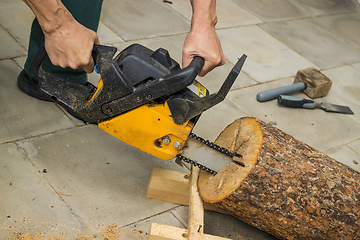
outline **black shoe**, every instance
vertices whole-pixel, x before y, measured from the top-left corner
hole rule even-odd
[[[17,83],[20,90],[30,96],[43,101],[52,101],[51,97],[45,93],[41,91],[38,87],[39,82],[36,80],[32,78],[23,70],[22,70],[17,79]]]

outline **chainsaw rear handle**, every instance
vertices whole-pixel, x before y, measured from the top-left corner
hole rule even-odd
[[[43,77],[39,74],[39,70],[42,65],[43,61],[44,61],[47,54],[45,47],[45,46],[44,42],[40,47],[37,54],[34,58],[30,66],[30,70],[33,75],[38,78],[40,79]],[[94,45],[92,52],[92,56],[94,61],[95,66],[98,63],[96,62],[99,58],[99,54],[97,50],[97,45]]]
[[[43,61],[44,61],[47,54],[45,47],[45,46],[44,42],[40,47],[30,66],[30,70],[33,75],[40,80],[41,80],[42,77],[39,70],[42,65]],[[95,63],[95,49],[96,45],[95,44],[92,53],[94,61]],[[95,64],[96,66],[96,63]]]

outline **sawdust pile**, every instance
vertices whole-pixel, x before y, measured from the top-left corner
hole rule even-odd
[[[100,236],[104,236],[106,238],[104,239],[113,240],[117,240],[118,238],[116,237],[120,236],[122,231],[120,227],[119,228],[117,224],[110,224],[105,230],[101,231]]]
[[[36,236],[30,236],[32,235],[28,233],[18,232],[15,237],[10,240],[45,240],[45,238],[41,235],[43,234],[39,234]],[[92,237],[85,237],[81,236],[83,237],[76,238],[76,240],[91,240],[94,238]],[[64,239],[58,236],[56,236],[48,239],[46,237],[46,240],[59,240]],[[109,240],[111,240],[110,238]]]
[[[133,239],[145,239],[147,233],[144,232],[140,230],[134,229],[132,229],[130,233],[125,231],[124,227],[119,227],[116,223],[108,225],[104,230],[102,230],[98,236],[81,236],[77,238],[71,240],[92,240],[95,238],[102,236],[107,240],[111,240],[128,239],[128,238]],[[11,237],[6,238],[6,240],[66,240],[64,239],[69,240],[69,238],[65,236],[67,235],[65,234],[59,234],[62,236],[58,236],[52,237],[50,238],[45,236],[45,234],[40,233],[35,236],[33,236],[29,233],[17,232]]]
[[[34,237],[30,235],[32,234],[20,232],[16,234],[16,236],[11,240],[44,240],[44,237],[40,234],[39,234]],[[76,240],[89,240],[94,239],[91,237],[78,237],[80,238],[76,238]],[[61,240],[61,238],[57,236],[55,237],[53,237],[45,240]]]

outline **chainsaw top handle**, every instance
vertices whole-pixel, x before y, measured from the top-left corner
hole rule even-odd
[[[98,89],[91,84],[82,85],[74,83],[70,80],[59,77],[44,71],[42,68],[42,63],[47,55],[44,43],[40,48],[30,67],[30,71],[39,81],[39,88],[74,116],[87,122],[94,123],[113,117],[142,105],[146,103],[164,96],[169,96],[185,88],[192,83],[204,64],[204,59],[200,57],[194,57],[190,65],[185,68],[181,69],[178,63],[170,57],[168,52],[164,49],[160,48],[155,52],[139,44],[133,44],[122,51],[115,57],[117,49],[110,46],[94,45],[92,54],[95,63],[100,74],[102,83]]]
[[[40,80],[42,76],[39,71],[45,58],[47,55],[46,49],[45,48],[45,44],[42,44],[37,54],[34,58],[31,64],[30,69],[31,73]],[[106,56],[102,50],[98,50],[104,47],[107,48],[112,48],[111,51],[107,51],[108,57],[112,58],[116,52],[116,48],[104,46],[105,45],[97,45],[95,44],[93,49],[92,52],[92,56],[94,60],[95,65],[97,65],[98,61],[102,58],[106,58]],[[199,73],[202,68],[204,64],[204,59],[201,57],[195,56],[187,68],[190,68],[186,71],[188,71],[196,73],[195,76]],[[160,54],[166,54],[162,52],[165,50],[167,52],[165,49],[160,49],[162,50]],[[165,65],[169,66],[168,64]],[[100,55],[103,54],[103,56]]]

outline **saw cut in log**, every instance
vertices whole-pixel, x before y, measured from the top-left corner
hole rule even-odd
[[[237,120],[231,124],[220,134],[215,143],[242,156],[237,160],[243,163],[245,167],[234,164],[229,164],[214,176],[205,172],[201,172],[198,183],[199,187],[199,192],[204,201],[212,204],[228,212],[243,221],[281,239],[360,239],[360,173],[326,155],[280,130],[255,118],[246,117]]]

